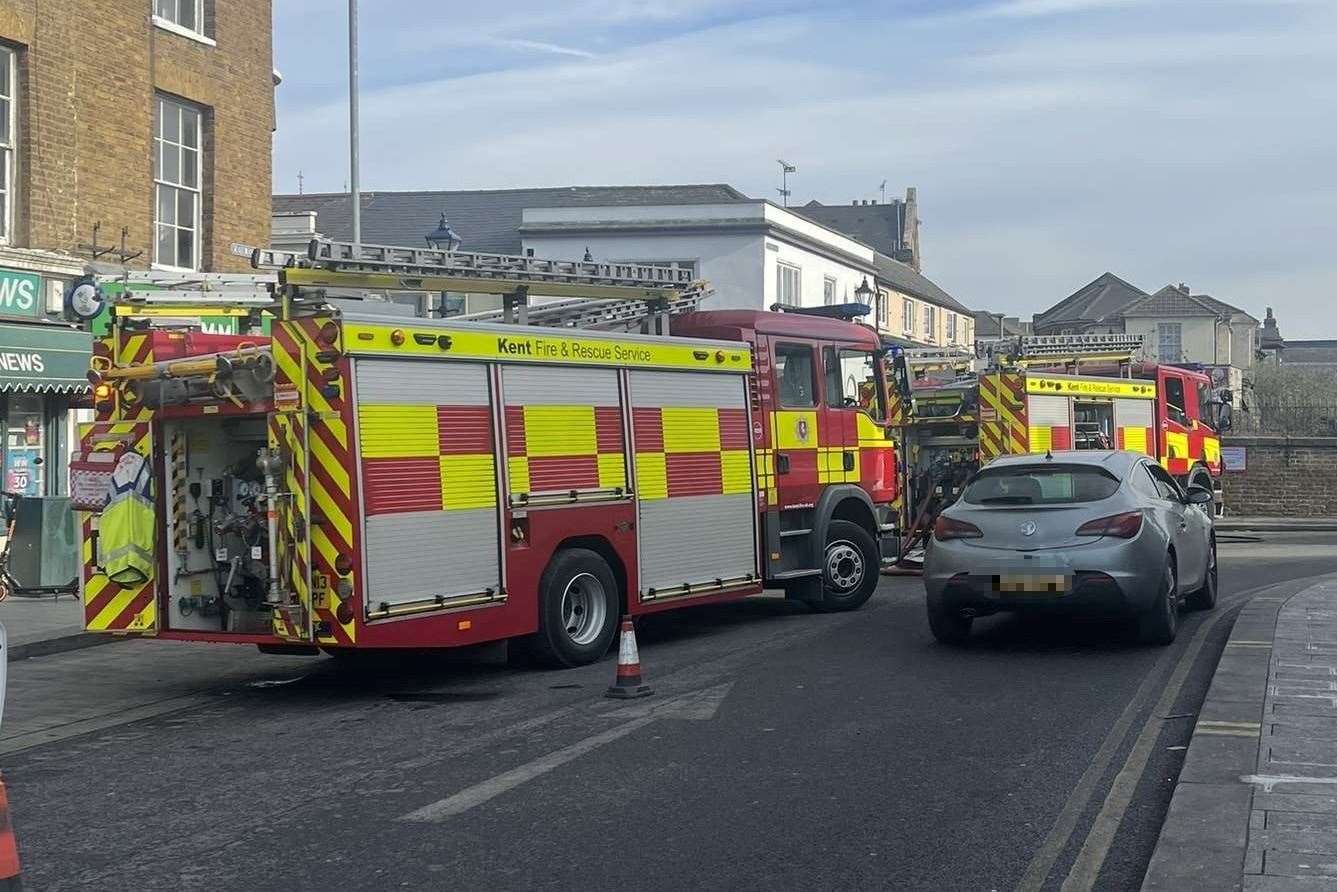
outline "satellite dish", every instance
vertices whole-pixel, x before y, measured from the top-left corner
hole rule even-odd
[[[100,313],[106,305],[106,296],[91,277],[85,277],[72,282],[65,293],[65,303],[67,311],[76,318],[82,321],[92,319]]]

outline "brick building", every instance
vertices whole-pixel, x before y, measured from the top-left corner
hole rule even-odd
[[[88,336],[62,323],[62,298],[68,284],[84,272],[97,225],[96,244],[120,248],[123,231],[130,266],[209,271],[242,271],[249,263],[233,245],[268,244],[274,93],[270,0],[3,0],[0,4],[0,425],[4,430],[4,487],[51,495],[64,490],[63,460],[71,436],[69,408],[86,388]],[[116,263],[121,258],[114,252],[100,259]]]

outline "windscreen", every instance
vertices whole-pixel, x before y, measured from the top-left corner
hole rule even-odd
[[[970,483],[962,497],[965,502],[978,505],[1040,505],[1073,504],[1102,500],[1111,497],[1119,487],[1119,480],[1103,468],[1084,465],[1019,465],[985,469]]]

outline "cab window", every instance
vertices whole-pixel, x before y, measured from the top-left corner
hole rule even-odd
[[[815,395],[816,387],[812,350],[810,346],[793,344],[779,344],[775,349],[775,360],[774,364],[779,404],[791,408],[810,408],[816,405]]]
[[[877,369],[874,354],[867,351],[826,347],[824,351],[824,362],[826,374],[826,404],[834,408],[856,408],[865,412],[877,422],[885,421],[885,411],[881,392],[877,386]]]
[[[1217,425],[1217,420],[1215,416],[1215,410],[1217,405],[1213,400],[1213,395],[1210,385],[1204,382],[1200,382],[1196,384],[1198,418],[1200,422],[1214,429]]]
[[[1165,382],[1165,394],[1166,410],[1170,419],[1181,425],[1188,425],[1188,418],[1186,407],[1184,385],[1183,379],[1178,377],[1166,377]]]

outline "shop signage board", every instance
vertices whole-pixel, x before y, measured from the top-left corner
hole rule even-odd
[[[4,269],[0,269],[0,315],[4,316],[36,318],[42,315],[44,309],[42,298],[42,281],[40,276],[36,274]]]
[[[91,356],[91,338],[88,333],[58,325],[0,324],[0,390],[32,390],[84,391],[90,388],[86,377]]]

